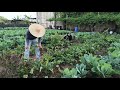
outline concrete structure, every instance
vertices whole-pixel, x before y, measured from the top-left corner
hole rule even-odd
[[[51,26],[54,27],[54,22],[52,21],[53,22],[47,21],[47,19],[52,18],[54,17],[54,13],[52,12],[37,12],[37,23],[41,24],[42,25],[46,28],[50,28]]]
[[[32,23],[36,23],[37,21],[37,19],[35,18],[31,18],[28,20]]]
[[[52,22],[48,21],[47,20],[47,19],[54,18],[54,12],[37,12],[37,17],[36,15],[37,23],[38,23],[42,25],[46,28],[55,28],[55,21],[50,21]],[[63,23],[61,22],[56,22],[56,28],[61,29],[59,28],[63,29]]]

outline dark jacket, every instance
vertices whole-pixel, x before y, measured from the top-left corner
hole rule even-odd
[[[38,37],[33,36],[29,31],[30,30],[27,30],[26,35],[26,41],[28,46],[29,44],[29,40],[33,40],[37,38]],[[39,37],[38,40],[38,44],[41,43],[41,37]]]

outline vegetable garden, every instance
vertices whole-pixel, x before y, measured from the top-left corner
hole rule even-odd
[[[35,53],[34,48],[31,47],[31,51],[30,55],[31,57],[29,61],[27,61],[23,59],[24,47],[25,34],[26,30],[21,28],[22,29],[10,30],[1,30],[0,33],[0,73],[1,71],[0,77],[25,78],[119,78],[120,76],[120,35],[115,33],[113,34],[102,33],[94,32],[81,32],[75,33],[70,31],[60,30],[47,30],[45,35],[43,38],[42,42],[43,50],[41,50],[41,52],[42,56],[41,61],[34,61],[33,57]],[[74,37],[74,39],[70,41],[62,39],[68,32],[71,32]]]

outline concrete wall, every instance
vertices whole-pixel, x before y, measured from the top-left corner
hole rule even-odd
[[[55,21],[50,21],[52,22],[48,21],[47,20],[47,19],[55,17],[54,16],[54,12],[37,12],[37,23],[38,23],[42,25],[46,28],[50,28],[50,24],[52,27],[52,28],[56,28],[54,27],[55,25]],[[56,26],[58,27],[62,27],[63,29],[63,23],[58,21],[57,23],[56,21]]]
[[[37,23],[38,23],[42,25],[46,28],[48,28],[50,27],[51,24],[53,28],[54,26],[54,21],[50,22],[51,21],[47,21],[47,19],[55,17],[54,16],[54,12],[37,12]]]
[[[56,22],[57,29],[63,29],[63,22],[59,21]]]

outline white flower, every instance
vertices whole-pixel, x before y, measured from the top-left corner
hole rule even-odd
[[[112,31],[108,32],[111,34],[114,32]]]

